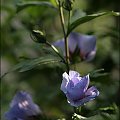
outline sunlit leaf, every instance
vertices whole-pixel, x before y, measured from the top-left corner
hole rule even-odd
[[[89,21],[101,16],[105,15],[109,15],[120,16],[120,13],[119,12],[115,12],[111,11],[112,12],[105,12],[93,14],[84,16],[85,17],[81,17],[76,20],[70,24],[67,34],[67,35],[71,34],[69,33],[72,32],[75,28],[84,23],[89,22]]]
[[[27,1],[29,2],[24,2],[16,4],[17,8],[17,12],[18,12],[26,8],[33,6],[45,6],[50,7],[54,9],[55,9],[57,8],[50,3],[51,2],[41,1]]]
[[[54,6],[58,6],[57,5],[55,0],[50,0],[50,1]]]

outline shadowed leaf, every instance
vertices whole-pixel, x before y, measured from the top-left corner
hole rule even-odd
[[[105,76],[109,74],[109,73],[102,72],[104,71],[103,67],[102,69],[95,70],[89,73],[91,75],[89,76],[95,78],[98,77]]]
[[[120,13],[119,12],[115,12],[111,11],[112,12],[104,12],[95,14],[87,15],[83,17],[81,17],[76,20],[70,24],[67,34],[67,36],[71,33],[69,32],[73,32],[71,31],[80,25],[84,23],[89,22],[89,21],[101,16],[105,15],[109,15],[120,16]]]
[[[12,69],[3,75],[2,74],[1,78],[5,76],[7,74],[14,71],[18,70],[19,72],[23,72],[28,71],[38,66],[44,65],[47,64],[52,64],[57,63],[62,61],[57,57],[52,56],[48,55],[49,56],[45,55],[47,56],[37,58],[27,59],[23,61],[22,61],[14,66]]]
[[[28,2],[19,3],[15,6],[17,6],[17,12],[19,12],[24,9],[32,6],[45,6],[50,7],[54,9],[58,9],[49,2],[43,1],[30,1]]]

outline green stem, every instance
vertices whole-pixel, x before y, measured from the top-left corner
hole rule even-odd
[[[81,107],[73,107],[74,109],[74,113],[79,114],[80,114],[81,110]]]
[[[59,52],[55,46],[51,44],[47,41],[46,44],[52,48],[55,52],[63,61],[63,63],[67,64],[66,63],[66,62],[64,58]]]
[[[69,73],[69,65],[70,61],[69,60],[69,54],[68,41],[65,30],[65,25],[64,27],[65,23],[64,20],[63,9],[61,5],[60,0],[58,0],[59,5],[58,3],[59,9],[59,13],[62,27],[64,36],[65,44],[65,49],[66,59],[67,73]]]
[[[67,33],[68,33],[69,28],[71,19],[71,11],[69,11],[68,14],[68,20]],[[69,35],[65,35],[67,36]]]

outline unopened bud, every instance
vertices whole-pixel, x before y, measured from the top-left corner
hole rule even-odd
[[[65,0],[63,4],[63,7],[67,10],[69,11],[72,10],[74,0]]]
[[[46,35],[41,31],[37,30],[33,30],[32,32],[32,36],[35,38],[33,38],[35,42],[42,43],[46,43]]]

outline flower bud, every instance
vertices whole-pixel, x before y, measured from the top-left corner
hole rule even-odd
[[[63,4],[63,7],[67,10],[69,11],[72,10],[74,0],[65,0]]]
[[[46,43],[46,35],[41,31],[37,30],[33,30],[32,33],[33,39],[35,42],[42,43]]]

